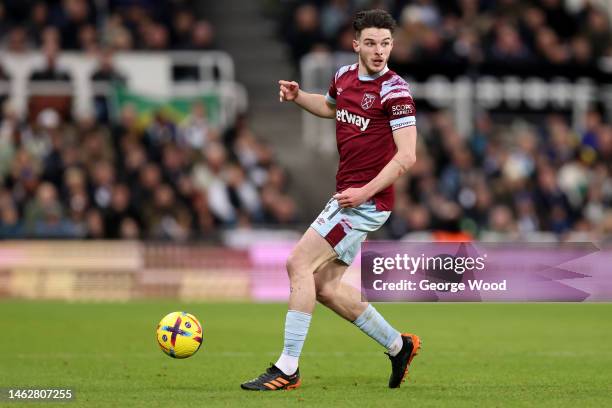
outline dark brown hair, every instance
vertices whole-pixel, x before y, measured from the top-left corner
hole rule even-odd
[[[381,9],[374,9],[372,10],[364,10],[357,13],[353,21],[353,27],[355,31],[355,35],[359,38],[361,31],[367,28],[374,28],[389,29],[392,34],[396,25],[394,18],[386,11]]]

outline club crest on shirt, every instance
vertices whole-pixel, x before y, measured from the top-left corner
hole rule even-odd
[[[361,102],[361,107],[365,110],[366,110],[370,109],[373,105],[376,98],[377,97],[373,94],[369,93],[365,93]]]

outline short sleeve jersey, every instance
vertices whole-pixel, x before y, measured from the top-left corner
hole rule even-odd
[[[358,75],[358,63],[341,67],[332,80],[326,98],[327,102],[336,106],[336,136],[339,155],[339,165],[336,177],[336,190],[340,192],[350,187],[360,187],[371,181],[393,157],[397,150],[393,137],[393,131],[404,127],[415,126],[415,105],[407,82],[394,72],[387,68],[374,75]],[[378,210],[391,212],[394,202],[394,190],[392,185],[375,194],[373,198]]]

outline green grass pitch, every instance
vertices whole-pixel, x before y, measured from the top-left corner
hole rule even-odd
[[[418,333],[425,343],[422,351],[414,360],[409,378],[400,389],[391,390],[386,387],[389,371],[389,363],[381,348],[357,329],[322,307],[317,307],[301,360],[302,388],[288,392],[245,392],[238,387],[241,382],[256,376],[271,362],[275,361],[282,346],[282,333],[286,306],[281,304],[186,304],[177,302],[91,303],[4,301],[0,302],[2,329],[0,333],[0,387],[74,387],[77,399],[64,403],[52,403],[53,407],[178,407],[255,406],[274,407],[297,406],[420,407],[587,406],[600,407],[612,405],[612,304],[378,304],[377,308],[400,330]],[[195,314],[203,323],[204,343],[197,355],[185,360],[175,360],[166,356],[157,346],[154,332],[158,319],[173,310],[185,310]],[[39,403],[3,402],[0,407],[44,406]]]

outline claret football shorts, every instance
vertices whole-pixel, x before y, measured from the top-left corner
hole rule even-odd
[[[323,210],[310,226],[321,235],[333,248],[338,255],[338,259],[348,265],[351,264],[359,251],[361,242],[365,240],[368,232],[376,231],[384,224],[391,214],[391,211],[378,211],[373,200],[368,201],[361,205],[355,208],[341,208],[336,199],[332,198],[327,204]]]

